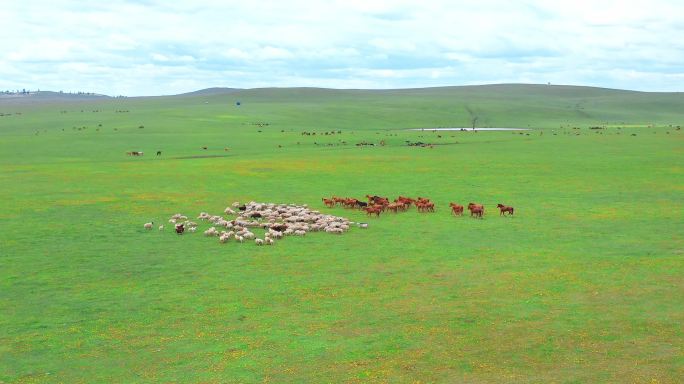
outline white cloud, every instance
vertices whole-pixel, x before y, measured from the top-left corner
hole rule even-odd
[[[257,2],[210,0],[201,2],[148,0],[143,2],[121,1],[86,3],[74,0],[33,1],[4,3],[0,19],[4,34],[0,42],[0,88],[71,89],[117,94],[165,94],[218,85],[240,87],[274,86],[401,87],[523,81],[566,83],[648,90],[684,90],[684,3],[677,0],[592,1],[494,0],[469,1],[425,0],[420,2],[407,0],[263,1]]]

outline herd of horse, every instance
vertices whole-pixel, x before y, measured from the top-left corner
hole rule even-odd
[[[367,202],[354,198],[333,196],[330,198],[321,198],[326,207],[332,208],[339,206],[350,209],[360,209],[366,212],[368,216],[374,215],[378,218],[382,212],[391,212],[395,213],[408,211],[412,205],[416,207],[417,211],[422,213],[435,212],[435,203],[427,198],[421,197],[413,198],[400,196],[392,201],[387,197],[383,197],[375,195],[366,195]],[[485,208],[483,204],[470,203],[465,207],[456,203],[451,202],[449,205],[452,213],[457,216],[462,216],[466,207],[470,212],[470,216],[476,218],[481,218],[484,216]],[[514,208],[500,203],[496,205],[500,212],[500,216],[510,215],[514,215]]]

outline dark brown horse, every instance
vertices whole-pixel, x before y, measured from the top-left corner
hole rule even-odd
[[[509,215],[513,215],[514,213],[514,208],[511,206],[506,206],[502,204],[498,203],[497,206],[500,210],[500,216],[505,214],[508,213]]]

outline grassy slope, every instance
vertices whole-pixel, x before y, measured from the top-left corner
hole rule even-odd
[[[0,380],[12,382],[259,382],[412,382],[529,382],[676,382],[684,373],[682,322],[682,192],[684,188],[681,132],[664,126],[684,123],[682,96],[564,87],[503,86],[395,91],[337,91],[310,89],[247,90],[228,95],[147,98],[29,106],[0,104],[0,112],[24,112],[0,119],[0,218],[5,224],[0,236]],[[233,199],[318,204],[322,195],[361,195],[428,195],[438,203],[437,214],[410,213],[373,219],[369,231],[354,230],[341,238],[323,234],[285,240],[270,248],[218,244],[199,235],[182,236],[141,230],[145,221],[161,222],[173,213],[219,212]],[[502,132],[441,134],[400,131],[395,128],[466,125],[466,106],[480,114],[481,125],[543,128],[529,136]],[[445,206],[448,201],[481,201],[489,207],[485,221],[449,217]],[[319,144],[384,140],[389,144],[381,149]],[[500,201],[517,207],[516,218],[497,218],[493,205]],[[451,144],[428,149],[403,146],[405,139]],[[630,125],[596,134],[585,127],[605,123]],[[300,136],[299,131],[344,130],[340,136]],[[328,211],[366,221],[360,213],[334,209]],[[127,150],[145,150],[145,158],[125,158]],[[559,125],[584,126],[579,136]],[[151,156],[158,148],[165,152],[161,160]],[[270,122],[265,128],[251,122]]]

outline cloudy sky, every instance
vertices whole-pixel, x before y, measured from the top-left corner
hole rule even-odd
[[[171,94],[218,86],[242,88],[304,86],[343,88],[397,88],[513,82],[587,85],[648,91],[684,91],[684,0],[615,1],[489,0],[458,1],[454,0],[389,0],[187,1],[142,0],[138,1],[0,0],[0,89],[30,89],[98,92],[113,95],[148,95]]]

